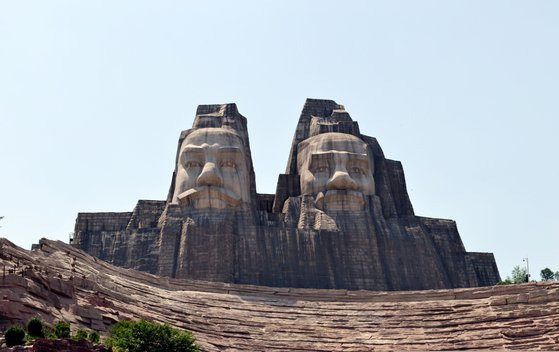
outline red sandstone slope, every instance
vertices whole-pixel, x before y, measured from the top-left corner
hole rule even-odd
[[[468,289],[398,292],[384,292],[274,288],[169,279],[112,266],[61,242],[41,240],[41,250],[27,251],[17,247],[5,239],[0,239],[0,266],[5,268],[0,287],[0,327],[38,315],[50,322],[61,319],[68,321],[75,327],[82,326],[105,332],[116,320],[143,318],[163,322],[193,331],[203,350],[214,351],[231,349],[252,351],[291,350],[325,351],[404,350],[501,349],[559,350],[559,283],[515,285]]]

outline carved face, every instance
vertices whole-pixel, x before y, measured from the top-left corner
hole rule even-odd
[[[173,202],[198,208],[220,208],[235,207],[249,200],[249,175],[247,157],[240,137],[236,134],[223,128],[202,128],[191,133],[183,140],[179,153]]]
[[[375,190],[373,175],[373,165],[368,153],[367,144],[360,139],[352,135],[340,133],[324,133],[310,138],[300,143],[298,153],[298,170],[301,182],[301,191],[303,195],[312,195],[316,197],[315,204],[319,209],[328,210],[362,210],[365,204],[364,195],[374,194]]]

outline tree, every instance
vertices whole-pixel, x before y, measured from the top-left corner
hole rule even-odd
[[[558,271],[554,273],[554,279],[558,281],[559,281],[559,271]]]
[[[91,342],[95,344],[99,343],[100,339],[100,334],[96,331],[92,331],[89,333],[88,340]]]
[[[45,338],[52,339],[57,339],[57,337],[55,334],[54,327],[43,322],[42,331]]]
[[[541,270],[540,274],[542,281],[550,281],[554,279],[554,273],[547,267],[542,270]]]
[[[27,331],[30,337],[36,338],[40,338],[44,337],[43,326],[43,324],[41,320],[37,317],[33,317],[28,321],[27,326]]]
[[[60,321],[56,323],[54,328],[56,337],[61,338],[68,338],[70,335],[70,326],[67,322]]]
[[[80,341],[81,340],[86,340],[88,336],[88,334],[87,330],[83,329],[78,329],[76,332],[76,333],[73,338],[76,340]]]
[[[108,348],[115,348],[120,351],[137,352],[149,351],[152,352],[164,352],[168,351],[179,352],[190,352],[199,351],[193,336],[190,332],[178,330],[171,327],[167,324],[163,325],[153,322],[141,320],[139,321],[120,321],[111,328],[110,335],[106,343]]]
[[[515,266],[512,271],[511,275],[512,277],[511,279],[513,283],[521,283],[528,282],[529,280],[528,274],[526,268],[518,266]]]
[[[17,326],[10,326],[5,332],[4,337],[5,335],[5,342],[8,347],[12,347],[18,345],[23,345],[25,338],[25,332],[21,327]]]

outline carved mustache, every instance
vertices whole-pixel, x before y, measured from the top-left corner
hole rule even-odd
[[[330,190],[325,193],[321,192],[318,193],[315,199],[315,206],[319,209],[324,210],[325,206],[329,206],[334,205],[332,210],[337,210],[335,204],[342,204],[346,206],[350,205],[350,208],[362,209],[365,205],[365,199],[363,193],[359,191],[351,190]]]
[[[241,201],[241,197],[234,192],[222,187],[216,186],[199,186],[187,190],[183,192],[177,196],[178,203],[182,205],[190,205],[194,204],[197,200],[217,199],[225,203],[230,206],[237,206]]]

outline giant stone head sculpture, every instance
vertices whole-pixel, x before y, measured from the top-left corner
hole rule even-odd
[[[354,135],[342,133],[331,132],[316,135],[301,142],[298,147],[297,164],[298,173],[300,177],[302,195],[311,195],[315,197],[315,207],[327,211],[347,211],[362,210],[365,205],[365,195],[371,195],[375,193],[375,186],[373,176],[374,166],[366,143]]]
[[[181,146],[178,160],[176,180],[173,202],[189,205],[195,208],[215,208],[220,209],[230,207],[235,207],[249,200],[249,178],[248,167],[242,141],[236,133],[223,128],[205,128],[196,130],[185,138]]]
[[[250,152],[248,148],[248,140],[244,118],[239,114],[234,104],[206,105],[199,106],[196,118],[192,129],[184,132],[180,139],[171,202],[177,204],[198,209],[212,208],[217,209],[234,208],[251,201],[251,175]]]

